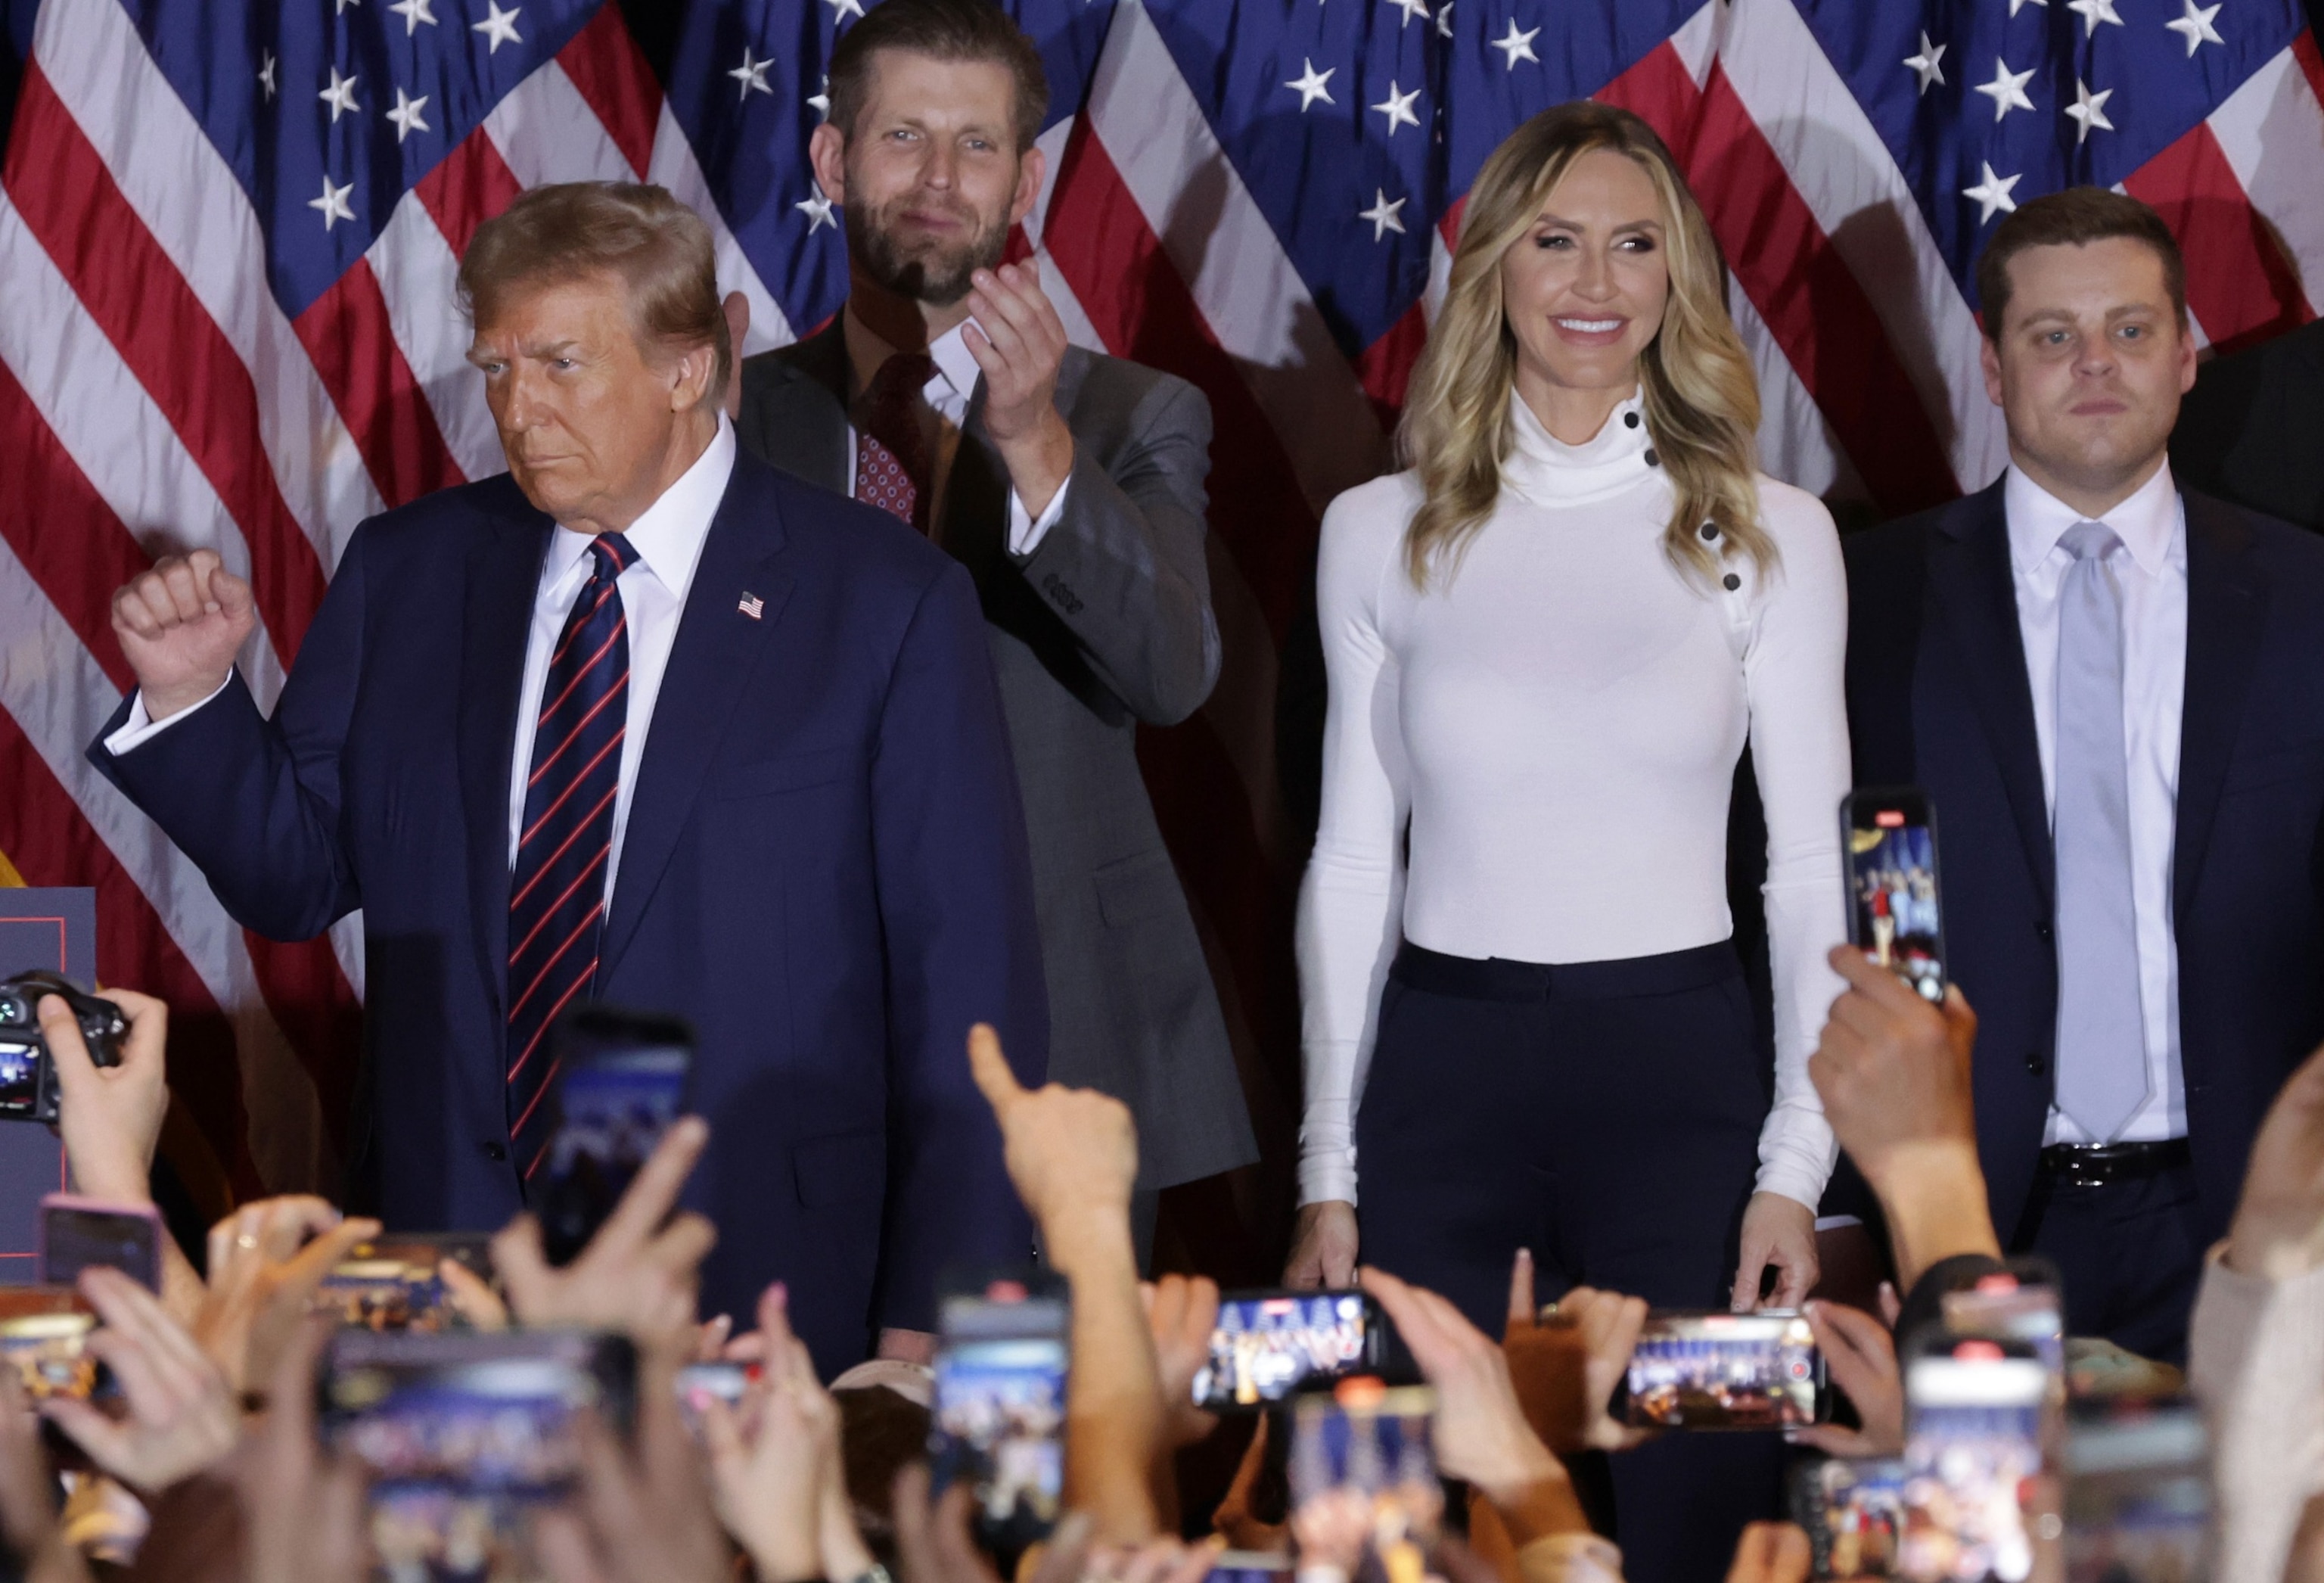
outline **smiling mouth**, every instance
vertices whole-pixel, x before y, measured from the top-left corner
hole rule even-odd
[[[1620,329],[1628,320],[1618,318],[1598,319],[1561,317],[1553,321],[1558,328],[1576,333],[1595,335],[1610,333]]]

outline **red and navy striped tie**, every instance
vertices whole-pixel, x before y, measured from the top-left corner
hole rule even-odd
[[[629,696],[629,653],[625,616],[616,579],[639,557],[620,533],[599,533],[589,543],[593,573],[575,600],[549,666],[533,743],[510,903],[507,1101],[513,1155],[530,1178],[549,1139],[542,1103],[555,1075],[546,1032],[566,1004],[586,994],[597,968]]]

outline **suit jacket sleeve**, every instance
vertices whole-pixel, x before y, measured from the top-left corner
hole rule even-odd
[[[1021,564],[1027,580],[1070,629],[1096,672],[1138,718],[1158,726],[1186,718],[1207,699],[1219,673],[1222,643],[1210,600],[1205,554],[1207,470],[1211,422],[1206,401],[1194,386],[1168,379],[1149,391],[1133,421],[1133,438],[1108,462],[1078,442],[1063,514]]]
[[[237,671],[226,690],[171,729],[117,756],[105,749],[104,741],[127,719],[131,701],[125,699],[87,750],[91,762],[193,860],[235,921],[267,938],[284,941],[309,940],[362,904],[358,883],[341,836],[340,753],[353,712],[361,670],[364,616],[364,532],[357,531],[303,641],[272,719],[262,714]]]
[[[1026,1262],[1031,1250],[1031,1229],[1004,1171],[999,1128],[968,1070],[964,1037],[977,1021],[995,1025],[1021,1081],[1038,1086],[1047,1070],[1047,1013],[1024,822],[981,608],[966,570],[948,564],[923,593],[898,654],[880,723],[872,785],[874,873],[885,942],[890,1033],[889,1186],[874,1310],[882,1327],[934,1329],[936,1279],[949,1265]]]

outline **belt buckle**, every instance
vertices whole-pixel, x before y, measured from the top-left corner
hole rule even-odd
[[[2098,1188],[2110,1185],[2116,1178],[2116,1161],[2103,1153],[2101,1147],[2065,1145],[2060,1148],[2061,1175],[2066,1186],[2075,1188]]]

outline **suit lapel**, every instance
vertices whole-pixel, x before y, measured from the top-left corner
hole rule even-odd
[[[529,633],[551,523],[518,499],[519,518],[493,526],[470,559],[465,593],[463,649],[456,749],[466,827],[475,937],[484,980],[490,986],[497,1014],[504,1006],[510,891],[509,830],[512,762]]]
[[[2036,731],[2011,571],[2002,482],[1954,507],[1930,542],[1929,596],[1956,651],[1960,669],[1991,747],[2032,872],[2044,897],[2053,891],[2053,857]]]
[[[611,912],[601,949],[600,983],[608,978],[630,941],[678,843],[730,717],[783,614],[793,579],[782,563],[785,536],[765,469],[746,453],[741,453],[705,542],[655,704],[624,832]],[[761,601],[756,618],[739,608],[746,592]]]
[[[769,381],[754,413],[761,456],[811,483],[843,495],[852,494],[848,413],[849,383],[844,338],[836,315],[825,329],[776,356],[785,376]]]
[[[2173,897],[2175,916],[2188,917],[2221,792],[2231,761],[2263,632],[2267,592],[2250,555],[2254,537],[2231,509],[2207,496],[2187,492],[2182,496],[2187,532],[2189,599],[2185,680],[2174,833]]]

